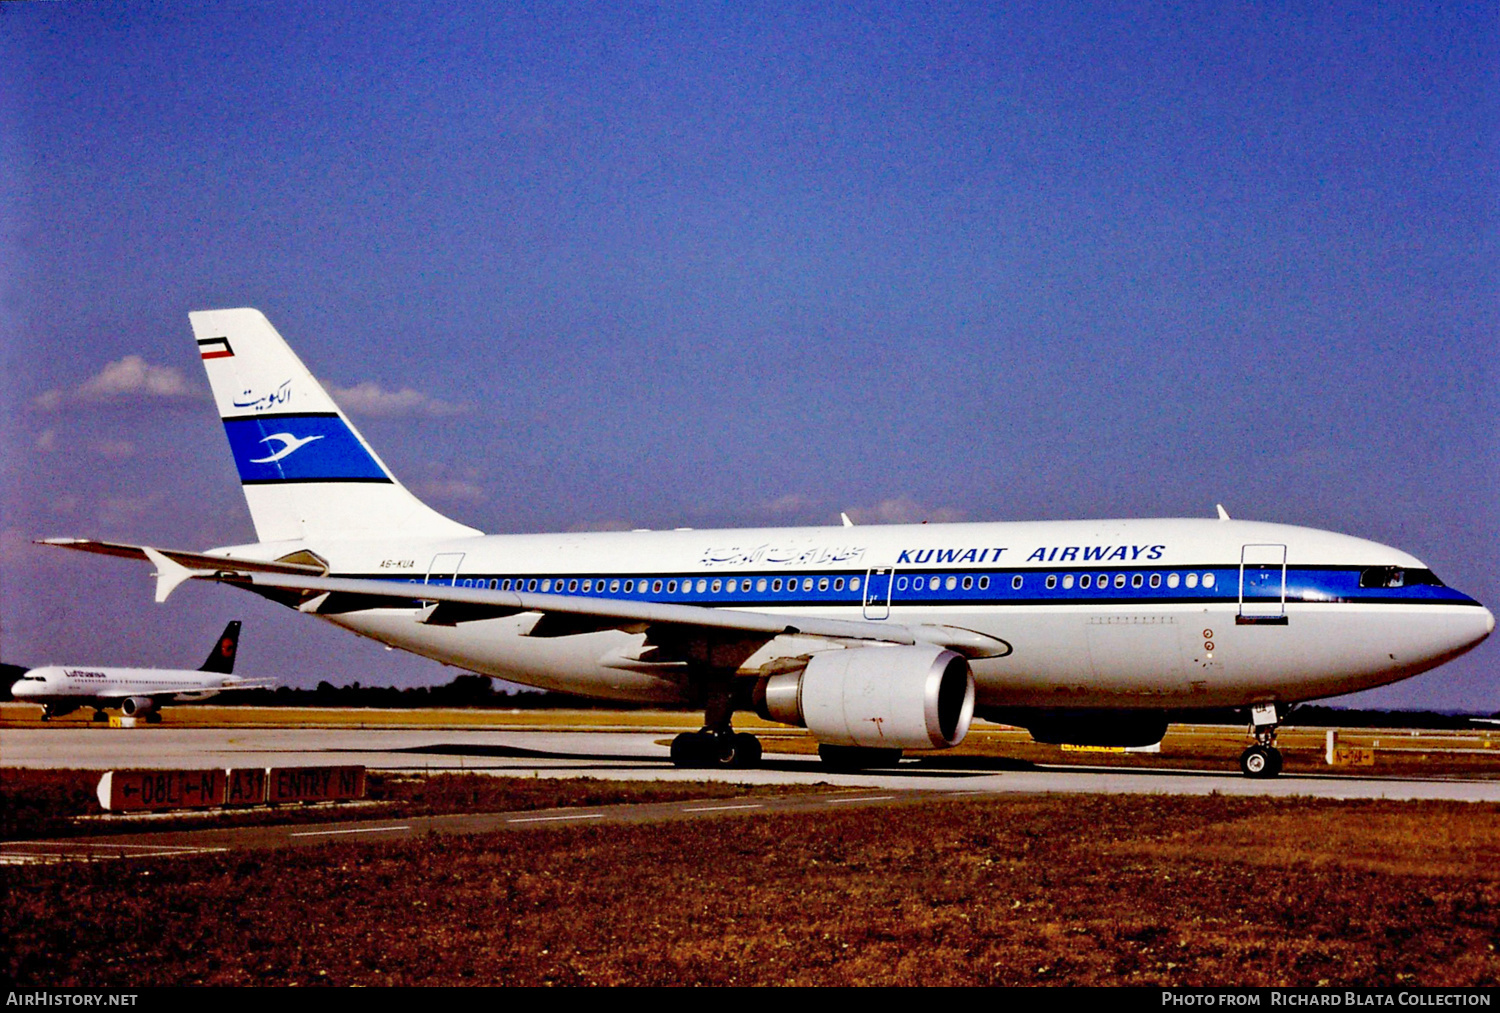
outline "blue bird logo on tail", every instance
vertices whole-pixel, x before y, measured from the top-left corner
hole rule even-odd
[[[252,459],[250,463],[270,463],[282,460],[306,444],[324,437],[320,435],[315,435],[303,438],[299,438],[289,433],[278,433],[264,437],[260,442],[268,444],[272,441],[280,441],[283,447],[269,456],[258,459]]]

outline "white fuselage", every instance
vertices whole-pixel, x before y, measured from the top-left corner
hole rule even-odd
[[[43,703],[51,701],[80,701],[106,706],[130,697],[207,698],[225,689],[233,688],[246,680],[235,676],[190,670],[52,665],[29,670],[12,686],[12,695],[18,699]]]
[[[1493,630],[1493,615],[1478,602],[1432,581],[1422,562],[1399,550],[1348,536],[1293,526],[1229,520],[1168,519],[454,537],[441,540],[323,540],[257,544],[216,551],[268,561],[307,548],[329,562],[331,576],[369,578],[695,605],[766,613],[953,627],[985,634],[1009,645],[1008,654],[972,659],[979,708],[1188,708],[1308,700],[1375,687],[1425,671],[1474,647]],[[614,630],[531,637],[537,612],[436,627],[417,621],[415,586],[412,606],[347,612],[324,617],[360,634],[449,664],[524,684],[596,697],[664,703],[690,699],[684,666],[651,661],[643,633]],[[768,661],[842,648],[835,641],[784,634],[768,642],[739,667],[747,675]],[[1410,572],[1413,583],[1395,587],[1360,586],[1379,568]]]

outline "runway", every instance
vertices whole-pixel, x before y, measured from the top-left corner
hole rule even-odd
[[[1297,796],[1334,799],[1442,800],[1500,803],[1500,779],[1469,777],[1405,777],[1344,774],[1287,774],[1272,780],[1249,780],[1235,770],[1135,769],[1037,764],[1000,758],[936,756],[905,760],[898,768],[854,774],[831,774],[812,756],[769,754],[759,770],[681,770],[671,766],[660,730],[480,730],[468,728],[246,728],[162,727],[126,729],[74,727],[0,729],[0,757],[6,767],[91,769],[241,767],[358,764],[374,770],[424,772],[465,771],[528,777],[590,777],[625,780],[716,781],[761,785],[824,784],[847,788],[978,792]]]

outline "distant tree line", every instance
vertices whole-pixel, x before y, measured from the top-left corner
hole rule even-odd
[[[288,687],[239,691],[211,698],[203,704],[214,705],[402,708],[449,707],[517,709],[591,709],[614,710],[660,709],[695,709],[599,700],[557,692],[517,689],[497,690],[491,678],[465,672],[444,685],[411,687],[361,686],[358,680],[342,687],[321,680],[313,690]],[[1284,722],[1285,726],[1320,727],[1386,727],[1443,729],[1471,729],[1470,715],[1422,711],[1349,709],[1317,704],[1297,705]],[[1249,724],[1248,709],[1222,708],[1171,713],[1171,720],[1186,723]],[[26,671],[26,667],[0,663],[0,699],[11,700],[10,685]]]

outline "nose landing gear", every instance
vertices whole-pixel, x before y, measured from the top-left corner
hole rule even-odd
[[[1253,778],[1273,778],[1281,773],[1283,766],[1282,753],[1274,746],[1280,719],[1276,703],[1255,704],[1251,711],[1252,721],[1250,730],[1257,740],[1257,744],[1244,750],[1239,759],[1240,769],[1245,776]]]

